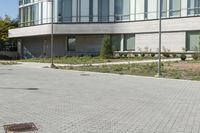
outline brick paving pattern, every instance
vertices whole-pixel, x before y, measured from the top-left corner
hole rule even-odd
[[[39,129],[36,133],[200,133],[200,82],[178,80],[160,79],[132,76],[93,73],[57,70],[45,68],[30,68],[22,67],[18,66],[0,66],[0,133],[4,133],[3,125],[18,123],[34,122]],[[29,88],[38,88],[38,90],[26,90]]]

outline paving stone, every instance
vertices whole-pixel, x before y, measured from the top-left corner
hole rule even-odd
[[[106,74],[83,72],[58,70],[36,67],[29,67],[17,65],[11,66],[0,66],[0,73],[6,73],[0,76],[0,133],[3,133],[4,131],[2,126],[7,124],[18,123],[34,122],[39,129],[36,133],[200,133],[200,82],[179,80],[161,79],[133,76]],[[38,90],[27,90],[27,88],[38,88]],[[89,76],[81,76],[81,74],[89,74]],[[8,69],[13,69],[13,71],[8,71]]]

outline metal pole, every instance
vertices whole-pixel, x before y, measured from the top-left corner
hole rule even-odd
[[[161,47],[162,39],[161,41],[162,37],[162,20],[161,22],[162,18],[162,0],[160,0],[160,3],[159,8],[160,6],[159,10],[160,8],[159,13],[159,44],[158,59],[158,71],[157,76],[160,77],[161,75]]]
[[[54,66],[54,60],[53,62],[54,54],[54,29],[53,31],[54,25],[53,26],[54,19],[53,15],[54,11],[54,2],[53,1],[55,0],[52,0],[52,4],[51,2],[52,6],[51,19],[51,68],[55,67]]]

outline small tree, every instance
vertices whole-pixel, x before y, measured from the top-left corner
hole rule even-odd
[[[19,25],[18,24],[17,20],[12,20],[8,15],[4,15],[6,16],[2,18],[1,16],[0,19],[0,42],[2,42],[2,43],[8,40],[8,30],[14,28],[15,28]]]
[[[108,59],[113,57],[112,45],[111,47],[110,42],[110,37],[109,36],[105,36],[103,40],[101,49],[100,54],[100,56],[104,59]]]

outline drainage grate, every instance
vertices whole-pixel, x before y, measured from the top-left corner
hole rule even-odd
[[[90,76],[90,74],[80,74],[80,76]]]
[[[0,87],[0,90],[39,90],[39,88],[19,88],[5,87]]]
[[[33,131],[37,131],[38,129],[34,123],[21,123],[23,124],[18,124],[4,125],[4,127],[5,133],[14,132],[26,132]]]
[[[26,90],[39,90],[39,88],[26,88]]]

